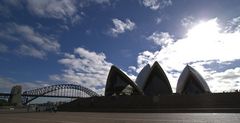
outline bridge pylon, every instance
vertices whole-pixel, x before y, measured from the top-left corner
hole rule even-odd
[[[13,86],[11,90],[11,93],[8,100],[9,104],[16,106],[21,106],[22,104],[21,99],[22,87],[19,85],[15,85],[17,86]]]

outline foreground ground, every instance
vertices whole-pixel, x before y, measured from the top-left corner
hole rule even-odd
[[[25,112],[0,112],[0,122],[3,123],[157,123],[161,122],[166,123],[239,123],[240,121],[240,114],[236,113],[97,113],[75,112],[59,112],[55,113],[45,112],[33,112],[29,113]]]

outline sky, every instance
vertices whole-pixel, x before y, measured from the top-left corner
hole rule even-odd
[[[240,0],[132,0],[24,0],[0,0],[0,92],[9,92],[13,85],[22,85],[23,90],[27,90],[55,84],[78,84],[84,86],[93,90],[100,94],[103,94],[107,76],[111,66],[115,65],[123,71],[134,81],[142,68],[147,64],[151,65],[157,60],[165,72],[169,80],[174,93],[175,92],[177,81],[182,71],[187,64],[191,66],[199,72],[207,82],[212,92],[224,92],[233,91],[240,88]]]

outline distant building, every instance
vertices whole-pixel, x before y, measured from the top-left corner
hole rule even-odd
[[[164,71],[158,63],[159,62],[155,62],[152,66],[151,68],[149,64],[148,64],[142,69],[137,77],[135,82],[134,82],[125,74],[119,69],[115,66],[112,66],[108,76],[106,85],[105,90],[105,96],[129,95],[142,95],[151,96],[166,95],[170,95],[173,93],[172,90],[170,83]],[[200,74],[194,69],[188,65],[187,65],[180,76],[177,84],[176,93],[181,94],[191,94],[210,93],[210,90],[206,82]]]

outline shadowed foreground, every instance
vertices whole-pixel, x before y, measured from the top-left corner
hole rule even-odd
[[[0,119],[1,123],[155,123],[159,122],[170,123],[204,123],[239,123],[240,121],[240,114],[236,113],[97,113],[75,112],[59,112],[55,113],[43,112],[41,113],[1,113],[0,115]]]
[[[62,111],[85,112],[125,112],[140,113],[138,112],[147,113],[186,113],[204,113],[202,112],[209,113],[240,113],[240,93],[208,93],[210,94],[188,95],[182,95],[174,94],[170,95],[152,96],[112,96],[84,98],[80,98],[71,102],[64,104],[59,106],[58,109]]]

